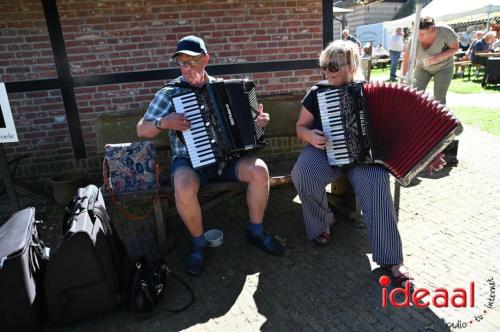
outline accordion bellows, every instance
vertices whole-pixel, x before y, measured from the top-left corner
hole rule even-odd
[[[435,155],[441,151],[452,141],[454,137],[462,132],[463,127],[445,105],[441,104],[421,91],[400,85],[371,82],[369,83],[355,83],[340,89],[338,106],[341,110],[343,127],[346,134],[346,143],[349,162],[362,163],[375,163],[382,164],[403,185],[408,185],[413,177],[417,175],[432,159]],[[324,92],[336,88],[320,87],[318,91],[318,101]],[[346,114],[354,114],[356,119],[345,121]],[[326,136],[328,124],[322,119],[323,129]],[[320,112],[323,118],[322,106],[320,101]],[[353,134],[352,126],[356,129]]]

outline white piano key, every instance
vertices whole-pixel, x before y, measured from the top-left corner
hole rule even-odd
[[[212,146],[210,142],[206,124],[201,115],[201,109],[204,109],[204,105],[199,106],[195,93],[191,93],[185,95],[173,98],[173,102],[177,113],[183,113],[191,123],[191,128],[183,132],[184,139],[193,167],[196,168],[216,162]]]

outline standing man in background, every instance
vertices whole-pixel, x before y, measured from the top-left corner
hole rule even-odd
[[[358,55],[361,55],[361,50],[362,50],[360,41],[358,39],[351,35],[348,29],[344,29],[341,36],[342,38],[342,40],[349,41],[357,45]]]
[[[454,66],[454,54],[459,48],[458,38],[454,31],[449,26],[443,25],[436,25],[433,18],[429,17],[420,18],[418,35],[410,38],[405,46],[405,51],[401,68],[401,76],[405,76],[409,69],[411,41],[413,37],[417,38],[416,57],[416,62],[413,76],[415,80],[415,86],[418,91],[424,91],[432,78],[434,78],[434,98],[443,104],[446,104],[446,95],[453,76]]]
[[[390,53],[391,66],[390,73],[390,81],[396,81],[396,73],[401,53],[404,48],[404,35],[402,27],[397,27],[394,32],[389,38],[388,46]]]

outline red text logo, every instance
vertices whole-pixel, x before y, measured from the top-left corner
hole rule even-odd
[[[381,276],[379,279],[379,283],[382,288],[382,307],[386,308],[388,301],[394,308],[403,308],[412,305],[419,308],[425,308],[432,304],[435,307],[447,307],[451,306],[456,308],[463,307],[474,307],[475,287],[474,282],[471,282],[468,289],[460,288],[455,288],[451,291],[444,288],[437,288],[433,291],[431,291],[426,288],[416,288],[411,292],[411,286],[409,282],[407,282],[404,288],[394,288],[389,292],[387,288],[391,283],[390,277],[386,276]],[[402,298],[396,299],[397,294],[401,294]],[[424,302],[424,299],[429,296],[429,300]]]

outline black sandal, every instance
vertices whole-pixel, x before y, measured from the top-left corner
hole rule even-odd
[[[323,247],[327,246],[331,243],[332,239],[332,235],[328,233],[324,232],[314,239],[312,241],[317,245]]]

